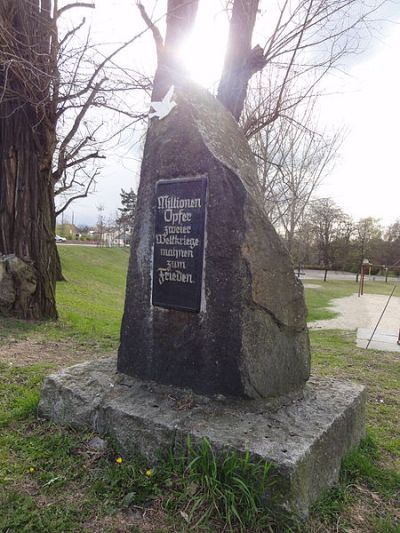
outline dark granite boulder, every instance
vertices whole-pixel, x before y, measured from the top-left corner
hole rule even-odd
[[[187,82],[175,88],[174,99],[177,104],[164,119],[153,118],[148,132],[142,165],[137,209],[128,276],[125,307],[118,360],[118,371],[162,383],[191,388],[198,393],[231,395],[251,398],[277,396],[301,389],[309,377],[310,355],[302,284],[296,280],[288,253],[264,212],[261,192],[257,180],[255,162],[248,144],[232,116],[206,91]],[[177,275],[173,262],[160,268],[155,226],[159,212],[158,180],[176,180],[177,191],[188,177],[198,184],[201,178],[206,180],[207,190],[202,201],[204,220],[199,217],[200,246],[191,266],[189,261],[181,261],[182,272]],[[199,309],[183,310],[152,295],[160,283],[158,271],[166,272],[162,280],[172,295],[180,295],[185,280],[192,284]],[[174,231],[191,232],[194,215],[187,215],[188,223],[179,218],[179,202],[175,200],[168,213],[160,211],[167,221],[174,217]],[[200,207],[200,200],[179,200],[183,206]],[[164,249],[178,249],[173,243],[186,241],[176,240]],[[180,301],[189,298],[183,290]]]

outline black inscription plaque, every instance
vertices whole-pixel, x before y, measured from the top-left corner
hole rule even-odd
[[[161,180],[156,183],[155,205],[156,209],[153,265],[152,305],[173,309],[199,312],[201,304],[205,219],[207,179],[205,175],[194,178],[180,178],[172,180]]]

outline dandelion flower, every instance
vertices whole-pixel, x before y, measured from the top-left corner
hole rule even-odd
[[[145,474],[147,477],[151,477],[153,474],[153,470],[151,469],[147,469],[145,473]]]
[[[122,464],[123,461],[122,456],[121,458],[120,456],[116,458],[115,462],[118,464]]]

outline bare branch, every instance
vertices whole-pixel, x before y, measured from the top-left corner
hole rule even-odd
[[[58,48],[61,49],[67,41],[77,33],[84,25],[86,21],[86,18],[84,17],[79,24],[67,32],[64,36],[60,41]]]
[[[62,7],[56,11],[55,15],[55,19],[57,19],[65,12],[70,9],[77,8],[77,7],[88,8],[95,8],[95,4],[94,3],[80,2],[74,2],[76,3],[67,4]]]
[[[143,5],[140,1],[137,1],[137,6],[144,21],[149,29],[151,30],[153,37],[155,43],[158,61],[160,62],[162,55],[164,51],[164,42],[161,33],[157,27],[152,21],[148,15]]]
[[[68,96],[62,97],[59,100],[60,103],[68,99],[77,98],[84,95],[91,90],[94,81],[107,63],[111,61],[117,54],[135,41],[141,34],[135,36],[128,41],[124,43],[107,56],[100,63],[95,69],[84,87],[84,88],[73,94],[69,94]]]
[[[77,199],[86,198],[90,192],[92,185],[95,181],[96,176],[99,174],[99,169],[96,169],[93,174],[90,178],[85,189],[85,191],[79,194],[73,196],[68,199],[62,207],[57,210],[56,211],[56,217],[57,217],[68,208],[71,203]]]
[[[66,159],[65,155],[66,149],[68,145],[76,133],[85,115],[92,104],[93,101],[102,84],[107,80],[103,79],[98,82],[93,89],[90,95],[76,117],[70,130],[65,136],[63,140],[60,145],[56,175],[61,176],[61,175],[65,168],[65,163]]]
[[[67,169],[77,165],[79,165],[91,159],[106,159],[106,155],[102,155],[98,152],[94,152],[94,153],[89,154],[78,159],[70,161],[65,165],[65,169]]]

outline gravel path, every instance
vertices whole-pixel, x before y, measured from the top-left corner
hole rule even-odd
[[[397,342],[400,325],[400,298],[393,296],[390,301],[376,331],[374,331],[380,316],[388,300],[388,295],[364,295],[360,297],[356,293],[350,296],[333,300],[327,308],[340,314],[337,318],[317,321],[309,323],[309,327],[313,329],[336,329],[357,330],[357,337],[356,342],[359,347],[379,350],[400,352],[400,347]]]
[[[344,329],[353,330],[359,328],[375,328],[377,322],[388,300],[388,295],[364,295],[360,297],[356,294],[350,296],[332,300],[327,309],[340,313],[338,317],[332,319],[316,321],[309,324],[310,328],[339,329]],[[391,299],[379,326],[379,330],[398,332],[400,325],[400,297],[393,296]]]

